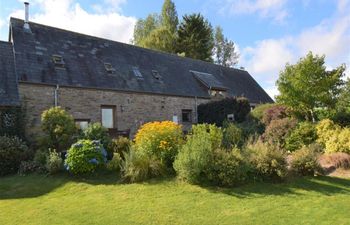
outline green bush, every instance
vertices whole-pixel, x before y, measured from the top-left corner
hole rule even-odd
[[[67,153],[65,163],[66,169],[71,172],[75,174],[94,172],[97,168],[106,163],[107,159],[106,160],[107,154],[100,141],[83,140],[79,140],[79,141],[71,146]]]
[[[114,172],[118,172],[120,171],[121,163],[122,160],[120,155],[118,153],[114,153],[114,155],[112,159],[113,160],[108,161],[106,165],[107,170],[114,171]]]
[[[0,136],[16,136],[23,140],[25,140],[25,109],[20,107],[6,107],[4,108],[0,108]]]
[[[183,136],[181,126],[173,122],[169,121],[164,121],[160,122],[152,122],[144,124],[137,132],[135,139],[135,150],[140,151],[147,155],[150,158],[154,158],[158,159],[168,168],[172,168],[172,165],[179,148],[181,145]]]
[[[318,153],[313,150],[313,149],[306,146],[303,146],[302,148],[292,153],[292,160],[290,166],[291,166],[291,170],[297,174],[304,176],[309,175],[313,175],[317,172],[320,171],[320,165],[318,162]]]
[[[50,174],[54,174],[60,172],[62,169],[63,165],[63,161],[61,157],[56,151],[52,150],[51,150],[48,156],[46,164],[46,169]]]
[[[113,155],[112,139],[110,137],[108,133],[108,129],[102,126],[101,123],[91,123],[83,132],[83,134],[81,139],[85,139],[92,140],[90,141],[96,140],[100,141],[104,148],[107,152],[107,159],[110,160],[112,159]]]
[[[297,124],[297,121],[293,119],[289,118],[286,118],[282,119],[272,120],[268,126],[267,126],[264,134],[263,135],[263,139],[270,144],[276,146],[281,149],[284,149],[286,140],[289,136]]]
[[[250,111],[250,106],[249,101],[245,98],[227,98],[217,101],[212,101],[208,103],[202,104],[198,106],[198,123],[203,123],[214,124],[221,127],[226,119],[227,121],[227,114],[234,114],[235,122],[241,122],[245,120]]]
[[[73,117],[64,110],[59,107],[53,107],[48,110],[44,111],[41,116],[41,123],[42,129],[45,135],[42,140],[42,147],[46,149],[55,149],[59,152],[67,150],[71,144],[76,140],[77,130],[74,121]]]
[[[41,173],[42,169],[36,162],[32,161],[22,161],[20,164],[18,171],[18,174],[23,176],[32,173],[40,171]]]
[[[164,175],[165,168],[162,162],[158,159],[154,157],[147,155],[140,151],[135,151],[134,149],[130,149],[130,151],[125,154],[125,160],[121,161],[121,165],[122,179],[127,182],[132,182],[130,183],[144,181],[151,178],[158,177]]]
[[[244,182],[247,178],[248,166],[244,158],[241,154],[239,149],[233,149],[232,151],[228,151],[219,149],[214,151],[213,158],[211,162],[205,170],[205,174],[209,182],[215,185],[222,186],[235,186]]]
[[[112,148],[114,153],[118,153],[121,158],[124,159],[124,153],[129,151],[130,147],[131,147],[132,141],[125,137],[118,137],[117,139],[113,139],[111,148]]]
[[[269,103],[265,103],[267,104],[261,104],[255,107],[250,113],[251,116],[261,122],[262,122],[263,116],[264,116],[264,112],[268,109],[274,106],[276,104]]]
[[[309,122],[301,122],[303,123],[299,123],[297,127],[293,130],[288,138],[286,138],[286,142],[285,149],[291,152],[301,148],[303,146],[307,146],[313,143],[317,140],[317,136],[316,129],[315,125]]]
[[[266,144],[261,141],[253,141],[255,142],[248,143],[245,149],[251,169],[254,178],[260,180],[280,180],[284,178],[287,174],[287,165],[286,156],[284,152],[280,150]]]
[[[226,122],[225,124],[224,122],[223,135],[223,147],[227,149],[231,149],[234,147],[239,147],[243,144],[244,140],[243,131],[239,127],[232,123]]]
[[[47,161],[49,157],[49,150],[45,149],[39,149],[35,152],[33,162],[34,160],[35,164],[41,168],[45,168],[47,163]]]
[[[19,168],[21,161],[24,160],[27,153],[29,151],[26,145],[22,140],[17,137],[14,137],[0,136],[0,175],[5,175],[17,172]]]
[[[179,152],[175,160],[174,164],[174,168],[176,171],[179,178],[187,181],[191,183],[202,183],[205,176],[205,171],[209,166],[213,157],[214,150],[220,148],[222,140],[222,130],[214,125],[203,124],[192,126],[190,134],[186,136],[186,143],[182,147]]]

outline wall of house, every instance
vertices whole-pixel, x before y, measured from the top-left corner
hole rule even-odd
[[[192,110],[192,117],[194,124],[196,121],[196,104],[206,103],[210,99],[197,99],[188,97],[168,96],[139,93],[119,92],[115,91],[91,89],[60,87],[58,91],[58,105],[65,109],[76,119],[87,119],[93,122],[101,122],[101,106],[107,105],[110,106],[115,106],[115,112],[116,128],[119,130],[126,130],[130,129],[131,134],[135,133],[140,125],[147,122],[152,121],[172,120],[174,115],[178,115],[179,123],[182,123],[182,109],[188,109]],[[55,102],[54,98],[55,88],[54,86],[20,83],[19,90],[22,103],[26,109],[26,131],[29,139],[40,134],[40,116],[43,111],[53,106]],[[184,130],[188,130],[192,124],[189,123],[183,123]]]

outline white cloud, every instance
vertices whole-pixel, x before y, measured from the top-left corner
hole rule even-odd
[[[83,9],[80,5],[73,0],[35,0],[31,7],[40,7],[40,12],[29,16],[31,21],[48,25],[78,32],[91,35],[110,39],[123,42],[129,42],[132,37],[134,26],[137,18],[124,16],[116,12],[110,11],[106,4],[103,8],[107,7],[109,10],[91,13],[90,13]],[[107,3],[111,4],[110,7],[118,7],[126,0],[106,0]],[[24,10],[18,10],[9,15],[15,17],[24,18]]]
[[[288,15],[288,10],[287,12],[286,6],[287,0],[226,0],[222,7],[221,11],[226,13],[227,12],[238,15],[245,14],[253,14],[257,13],[264,18],[272,18],[278,22],[283,22]]]

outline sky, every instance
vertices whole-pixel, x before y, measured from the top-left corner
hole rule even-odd
[[[218,26],[222,27],[227,38],[234,41],[239,51],[240,57],[238,67],[244,67],[272,97],[278,94],[275,82],[287,63],[293,64],[310,51],[317,54],[326,56],[326,65],[328,69],[333,69],[343,64],[347,64],[346,76],[350,78],[350,0],[174,0],[180,20],[183,15],[193,13],[201,13],[207,18],[213,27]],[[138,18],[144,18],[149,14],[161,11],[163,0],[30,0],[29,20],[34,22],[127,43],[132,39],[134,26]],[[9,17],[24,18],[24,8],[23,1],[17,0],[0,0],[0,40],[8,41]]]

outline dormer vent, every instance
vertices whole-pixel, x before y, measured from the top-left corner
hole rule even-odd
[[[104,63],[104,66],[107,72],[110,73],[114,73],[115,71],[115,70],[111,64],[112,63]]]
[[[64,63],[63,59],[61,55],[52,55],[52,60],[54,64],[55,68],[60,68],[64,69],[65,67],[65,61]]]

